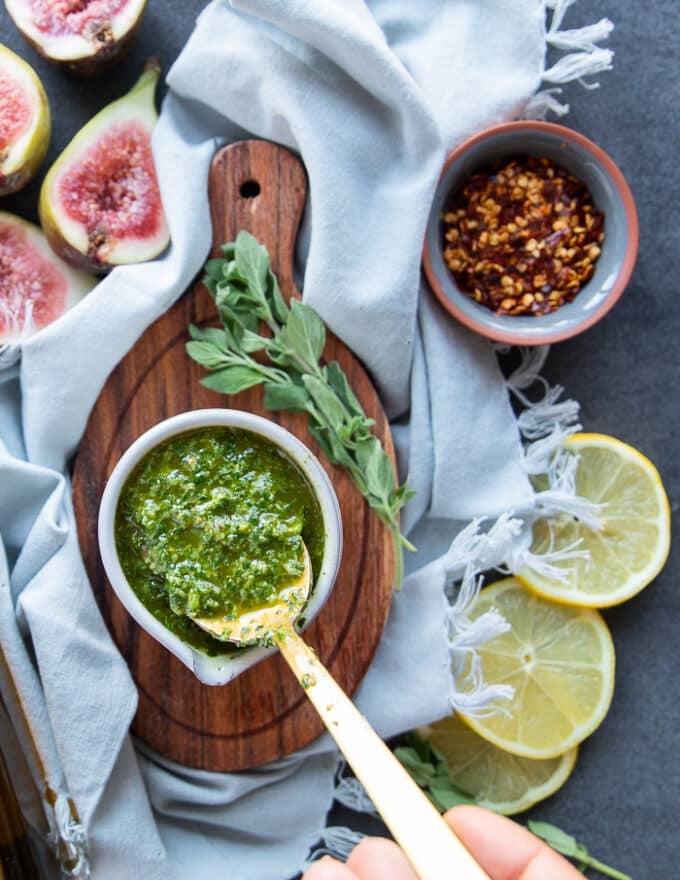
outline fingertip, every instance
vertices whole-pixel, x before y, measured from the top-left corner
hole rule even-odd
[[[308,868],[301,880],[358,880],[354,872],[345,865],[330,856],[326,855],[321,858]]]
[[[457,829],[466,830],[469,828],[477,828],[479,822],[490,823],[497,819],[503,822],[509,821],[479,806],[466,804],[456,806],[448,810],[444,815],[446,822],[456,831]]]
[[[462,805],[449,810],[445,815],[445,820],[473,856],[490,875],[498,880],[537,880],[550,877],[554,880],[574,880],[582,876],[575,868],[529,831],[511,820],[482,808],[470,805]]]
[[[366,838],[353,849],[346,866],[350,868],[361,878],[370,878],[370,880],[417,880],[407,860],[399,848],[393,841],[382,838]]]

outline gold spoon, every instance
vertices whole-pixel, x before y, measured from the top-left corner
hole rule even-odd
[[[270,606],[246,612],[236,619],[192,617],[197,624],[216,638],[244,646],[268,635],[277,646],[396,840],[407,857],[420,880],[441,880],[446,877],[462,880],[490,880],[442,818],[436,809],[321,663],[315,653],[294,630],[294,622],[301,612],[310,593],[312,574],[309,553],[304,546],[304,570],[298,579],[279,592],[280,601]]]

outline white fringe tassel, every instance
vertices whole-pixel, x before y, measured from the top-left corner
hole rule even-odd
[[[510,625],[498,611],[492,608],[473,621],[469,616],[481,589],[483,579],[477,568],[470,564],[465,571],[455,603],[450,606],[448,614],[448,623],[452,678],[451,704],[453,709],[465,715],[479,717],[506,711],[499,702],[512,699],[516,690],[511,686],[485,683],[481,663],[477,650],[481,645],[510,630]],[[508,518],[500,527],[516,522]],[[504,547],[503,558],[507,555],[508,548]],[[494,527],[499,527],[500,519]],[[488,534],[494,533],[493,527]]]
[[[572,399],[561,400],[564,389],[560,386],[550,387],[540,373],[547,354],[547,347],[520,350],[520,365],[507,380],[508,389],[525,407],[517,419],[521,435],[526,441],[523,463],[528,475],[545,475],[548,487],[535,495],[533,507],[524,518],[528,532],[532,521],[540,517],[567,515],[578,519],[593,530],[601,530],[602,506],[578,495],[576,491],[576,474],[579,457],[563,448],[564,441],[572,434],[580,430],[578,403]],[[589,559],[588,552],[579,548],[579,541],[558,551],[551,549],[538,557],[529,550],[529,541],[514,544],[506,562],[508,569],[515,574],[527,566],[540,575],[566,582],[571,572],[560,563],[579,558]],[[534,384],[541,385],[544,394],[537,401],[531,401],[525,391]]]
[[[83,826],[73,818],[69,799],[59,793],[53,806],[47,805],[46,813],[50,827],[50,832],[48,838],[53,847],[62,870],[62,876],[79,880],[88,880],[91,875],[86,846],[86,836]]]
[[[347,808],[359,813],[377,816],[379,815],[372,801],[363,786],[355,776],[345,776],[347,765],[345,760],[341,755],[336,773],[336,781],[334,793],[334,800]]]
[[[562,93],[561,85],[577,80],[587,89],[597,88],[599,83],[587,82],[584,78],[612,69],[613,51],[599,47],[598,43],[608,38],[613,28],[612,22],[604,17],[596,23],[575,29],[561,29],[566,12],[577,0],[545,0],[546,9],[554,11],[546,37],[547,46],[567,53],[549,68],[544,69],[541,78],[542,83],[554,85],[538,91],[525,106],[524,118],[544,119],[550,112],[560,117],[569,112],[569,105],[560,101],[556,96]]]

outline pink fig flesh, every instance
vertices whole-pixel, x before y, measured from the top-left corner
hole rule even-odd
[[[67,281],[56,265],[43,257],[36,248],[32,246],[23,231],[0,223],[0,337],[10,334],[14,330],[21,330],[31,322],[37,327],[42,327],[51,322],[64,311],[67,297]]]
[[[15,192],[29,182],[37,171],[44,158],[48,147],[50,134],[50,116],[48,100],[43,87],[35,71],[22,59],[0,43],[0,197]]]
[[[138,241],[153,240],[160,234],[163,222],[162,204],[155,172],[148,132],[139,123],[119,123],[111,128],[79,158],[78,162],[66,170],[58,184],[60,202],[67,216],[86,228],[89,242],[88,257],[98,263],[105,263],[114,242],[124,238],[133,238]]]
[[[37,29],[43,33],[53,35],[77,35],[93,33],[105,26],[107,22],[127,5],[130,0],[30,0],[33,21]]]
[[[58,318],[93,286],[93,279],[71,269],[52,253],[39,228],[8,213],[0,212],[0,344],[22,340]]]
[[[53,249],[71,265],[96,274],[105,274],[115,266],[143,262],[157,257],[168,246],[169,234],[165,220],[151,146],[151,136],[157,120],[154,96],[160,69],[154,61],[147,68],[131,91],[122,98],[104,108],[79,132],[50,169],[41,188],[39,209],[42,227]]]
[[[25,91],[16,79],[7,75],[4,71],[0,70],[0,160],[11,144],[27,131],[33,116],[33,105]]]
[[[35,49],[50,60],[65,66],[75,73],[86,75],[99,72],[117,61],[127,48],[141,21],[147,0],[5,0],[5,4],[10,15],[24,36]]]

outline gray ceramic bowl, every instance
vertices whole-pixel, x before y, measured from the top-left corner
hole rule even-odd
[[[621,172],[610,157],[590,140],[566,127],[550,123],[528,121],[509,123],[491,128],[468,140],[450,154],[444,166],[429,217],[423,253],[424,270],[434,293],[445,308],[466,326],[491,339],[512,344],[533,345],[552,343],[574,336],[591,326],[608,312],[622,294],[633,270],[638,250],[638,219],[633,196]],[[550,158],[587,185],[597,208],[604,213],[604,241],[594,274],[573,300],[547,315],[535,316],[499,315],[475,301],[459,289],[443,258],[441,217],[450,195],[460,188],[474,171],[490,163],[519,155],[529,155]]]

